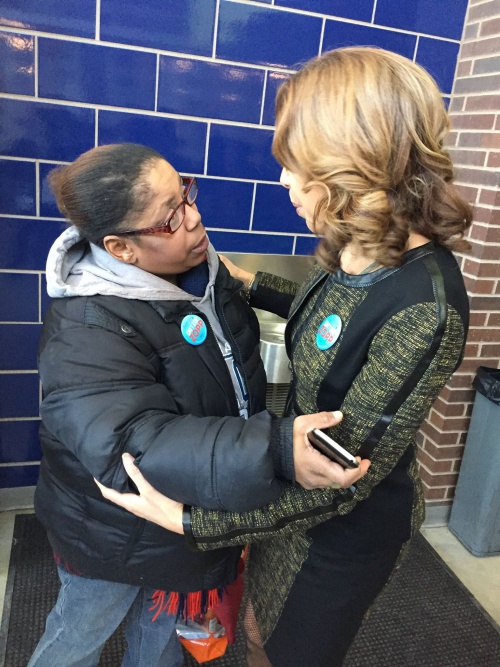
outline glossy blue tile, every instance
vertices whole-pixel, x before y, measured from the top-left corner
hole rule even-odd
[[[39,95],[42,97],[141,109],[154,109],[156,76],[156,54],[132,50],[44,38],[39,38],[38,65],[38,81]]]
[[[55,32],[63,34],[95,38],[96,8],[95,0],[42,0],[2,0],[0,19],[2,25],[24,28],[29,28],[46,32]]]
[[[259,123],[264,79],[264,71],[255,69],[202,61],[161,56],[160,63],[158,101],[158,111],[253,123]]]
[[[9,273],[0,273],[0,293],[2,296],[0,300],[0,322],[38,322],[39,277],[35,274]]]
[[[374,27],[326,20],[323,43],[323,52],[332,49],[347,46],[374,46],[383,48],[400,54],[410,59],[413,58],[417,36]]]
[[[11,463],[33,461],[40,461],[42,454],[38,434],[40,424],[39,420],[32,420],[28,421],[6,422],[0,422],[0,463]]]
[[[243,127],[219,125],[211,125],[208,158],[208,171],[209,175],[271,181],[278,181],[281,169],[271,154],[271,147],[273,134],[271,130],[257,129]]]
[[[248,182],[232,181],[202,178],[198,178],[199,190],[197,205],[202,216],[202,220],[205,227],[223,229],[249,229],[251,209],[253,196],[253,184]]]
[[[58,165],[51,163],[51,164],[40,162],[39,167],[40,197],[40,215],[43,217],[55,217],[62,218],[64,217],[60,212],[56,204],[55,198],[50,188],[48,180],[48,174]]]
[[[275,125],[275,102],[278,89],[281,85],[289,76],[289,74],[282,72],[275,72],[269,71],[267,77],[262,123],[265,125]]]
[[[236,252],[253,253],[278,254],[291,255],[293,247],[293,236],[260,234],[214,231],[209,232],[210,239],[215,248],[219,252]]]
[[[23,466],[7,466],[0,467],[0,488],[14,488],[26,486],[35,486],[38,480],[39,470],[39,465],[27,465]]]
[[[37,324],[0,324],[0,348],[3,352],[0,356],[0,370],[4,371],[27,370],[36,370],[37,366],[37,350],[41,329],[41,325]]]
[[[53,242],[62,232],[66,227],[65,222],[49,221],[41,219],[37,220],[16,218],[0,218],[0,236],[3,240],[0,244],[0,269],[11,269],[44,271],[48,252]]]
[[[296,9],[300,9],[318,13],[370,22],[373,10],[374,0],[335,0],[275,0],[275,5]]]
[[[2,92],[15,94],[28,95],[34,95],[34,38],[29,35],[25,35],[14,33],[0,32],[0,88]]]
[[[94,146],[94,121],[95,113],[93,109],[81,108],[11,99],[0,99],[0,154],[21,157],[67,161],[71,161],[83,152]]]
[[[18,215],[36,215],[36,164],[33,162],[29,162],[13,160],[4,160],[0,159],[0,213]]]
[[[99,111],[99,145],[110,143],[131,142],[146,145],[158,151],[180,172],[193,173],[203,173],[205,151],[207,124],[201,122],[180,120],[153,116],[107,111]]]
[[[420,37],[417,51],[416,62],[426,68],[435,79],[442,92],[450,94],[452,90],[457,60],[460,44],[436,39]]]
[[[217,56],[224,59],[266,65],[273,67],[295,68],[318,53],[322,22],[321,18],[289,12],[279,11],[271,8],[233,3],[221,0],[218,25]]]
[[[39,417],[39,380],[38,373],[20,374],[10,373],[0,374],[0,395],[2,399],[0,402],[0,418],[5,419],[10,419],[22,417]]]
[[[307,237],[297,236],[296,241],[295,250],[294,255],[313,255],[316,248],[319,242],[318,238],[314,236]]]
[[[303,234],[308,233],[308,229],[304,220],[296,214],[295,210],[291,203],[288,190],[279,185],[259,184],[257,186],[252,227],[252,230],[261,231],[270,231],[283,232],[292,234],[297,233]]]
[[[413,0],[405,2],[398,0],[378,0],[376,8],[374,24],[387,26],[460,40],[467,6],[468,0],[424,0]]]
[[[118,3],[114,0],[101,0],[100,36],[103,40],[137,45],[184,53],[211,56],[212,51],[215,16],[215,0],[143,0],[122,0]]]

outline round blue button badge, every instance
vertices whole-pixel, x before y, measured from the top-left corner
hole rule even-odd
[[[342,329],[342,322],[339,316],[335,314],[332,314],[323,320],[323,321],[318,329],[316,336],[316,341],[317,347],[321,350],[326,350],[333,346],[339,337]]]
[[[184,317],[181,323],[181,331],[184,338],[189,344],[196,346],[201,344],[206,340],[207,334],[207,327],[202,318],[197,315],[191,314]]]

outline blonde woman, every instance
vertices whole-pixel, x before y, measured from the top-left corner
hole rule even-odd
[[[293,369],[288,415],[297,415],[320,410],[341,410],[345,418],[328,432],[353,454],[372,459],[371,467],[354,490],[329,489],[309,491],[290,485],[276,502],[249,513],[228,513],[183,507],[156,493],[129,461],[125,464],[139,487],[140,496],[108,495],[115,502],[174,531],[185,534],[193,548],[205,550],[249,541],[248,598],[245,619],[250,649],[249,664],[282,667],[330,667],[341,664],[367,610],[390,577],[411,537],[418,531],[424,516],[423,496],[417,468],[415,435],[436,397],[462,359],[468,324],[468,301],[459,268],[451,252],[468,248],[462,237],[471,220],[471,209],[454,190],[451,160],[442,145],[450,124],[436,83],[421,67],[394,53],[371,48],[349,48],[332,51],[312,61],[280,88],[277,99],[277,123],[272,152],[283,167],[281,180],[297,212],[321,239],[316,252],[317,263],[301,287],[263,272],[254,276],[228,263],[231,273],[251,289],[251,305],[287,315],[286,341]]]

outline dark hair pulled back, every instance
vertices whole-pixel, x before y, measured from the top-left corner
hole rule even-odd
[[[94,243],[98,243],[103,237],[112,232],[129,228],[147,206],[150,192],[144,177],[152,163],[164,159],[162,155],[150,148],[138,144],[122,143],[99,146],[84,153],[71,164],[58,167],[49,173],[49,183],[60,211],[72,224],[76,226],[84,237]]]

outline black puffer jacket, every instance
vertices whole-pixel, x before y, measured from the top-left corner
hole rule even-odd
[[[291,433],[265,410],[265,374],[258,351],[259,331],[255,314],[239,297],[240,284],[220,265],[214,288],[217,315],[245,378],[250,398],[248,421],[239,417],[230,374],[210,326],[206,342],[196,347],[185,342],[180,329],[182,317],[197,310],[187,301],[165,301],[152,303],[109,296],[63,298],[54,300],[45,318],[39,353],[39,366],[43,389],[41,440],[44,454],[36,496],[36,513],[48,531],[50,542],[61,557],[86,576],[182,592],[221,587],[235,578],[239,547],[194,554],[186,545],[185,538],[140,519],[103,499],[92,477],[123,492],[131,488],[120,459],[123,452],[131,452],[144,475],[156,488],[183,502],[208,508],[244,511],[276,499],[281,493],[279,450]]]

